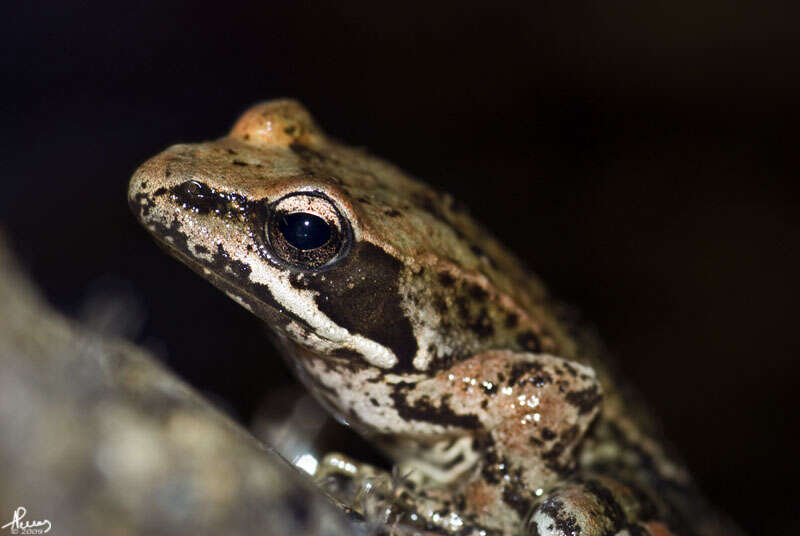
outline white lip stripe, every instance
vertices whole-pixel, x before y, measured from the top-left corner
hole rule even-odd
[[[336,324],[326,315],[319,310],[314,299],[317,293],[311,290],[297,289],[291,285],[287,274],[281,274],[277,276],[261,266],[262,260],[258,258],[250,257],[247,264],[253,268],[250,278],[253,282],[267,286],[277,301],[291,312],[308,323],[319,336],[357,351],[371,364],[380,368],[389,369],[395,366],[398,362],[397,356],[388,348],[372,340],[357,334],[352,334],[346,329]]]

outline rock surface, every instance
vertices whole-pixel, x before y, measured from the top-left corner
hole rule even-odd
[[[350,523],[306,478],[206,401],[144,351],[128,343],[95,334],[54,312],[17,268],[0,235],[0,476],[0,526],[12,521],[14,511],[21,506],[27,511],[21,522],[50,521],[52,534],[215,534],[338,535],[363,533],[362,529]]]

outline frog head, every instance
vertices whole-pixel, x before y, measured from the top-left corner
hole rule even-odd
[[[142,165],[130,180],[129,201],[135,215],[169,252],[181,260],[267,323],[291,354],[325,361],[328,367],[343,367],[410,378],[433,373],[482,350],[501,347],[569,355],[573,348],[549,310],[544,288],[449,196],[439,193],[379,158],[328,139],[301,105],[288,99],[258,104],[244,114],[226,137],[207,143],[174,145]]]

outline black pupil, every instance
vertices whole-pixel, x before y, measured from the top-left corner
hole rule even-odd
[[[319,217],[308,213],[299,212],[285,215],[279,219],[279,230],[288,243],[300,250],[312,250],[320,247],[324,245],[329,241],[331,234],[331,230],[329,225],[326,221]]]

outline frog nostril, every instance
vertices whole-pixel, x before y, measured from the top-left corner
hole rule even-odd
[[[278,226],[281,233],[288,243],[296,248],[305,251],[317,249],[325,245],[331,239],[331,229],[329,224],[323,219],[312,214],[301,212],[288,214],[281,217]]]
[[[203,197],[203,185],[196,181],[192,180],[184,183],[181,188],[185,194],[195,197],[196,196]]]

